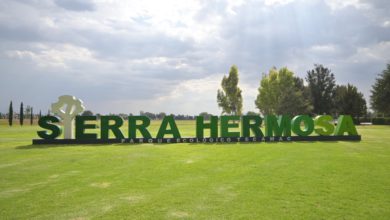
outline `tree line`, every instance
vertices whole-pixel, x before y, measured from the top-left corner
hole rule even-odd
[[[357,87],[351,84],[341,85],[336,84],[335,76],[330,69],[320,64],[315,64],[313,69],[307,71],[306,77],[303,79],[297,76],[290,70],[286,67],[279,69],[275,68],[271,68],[268,73],[264,73],[261,78],[257,96],[254,102],[259,112],[248,111],[246,115],[263,115],[272,114],[281,115],[285,114],[289,115],[308,114],[313,116],[315,115],[328,114],[336,116],[344,114],[351,115],[358,120],[369,115],[366,102],[362,93],[358,91]],[[239,77],[237,66],[233,65],[230,69],[228,76],[224,76],[221,82],[221,88],[217,92],[217,104],[222,110],[222,114],[233,115],[243,115],[243,105],[242,90],[238,87]],[[375,83],[372,87],[370,99],[371,108],[375,111],[375,115],[383,117],[371,119],[381,123],[390,124],[390,115],[390,63],[386,67],[377,77]],[[40,118],[43,113],[34,114],[33,107],[28,105],[25,109],[22,101],[20,105],[19,114],[15,113],[13,109],[13,104],[11,100],[9,108],[8,114],[0,114],[0,118],[8,118],[8,124],[12,127],[14,119],[18,119],[20,125],[24,125],[24,120],[29,119],[31,126],[35,118]],[[143,115],[155,120],[160,120],[166,116],[164,112],[156,113],[140,111],[140,115]],[[176,120],[194,120],[195,116],[191,115],[177,114],[179,115],[171,114]],[[208,119],[212,114],[205,112],[198,114]],[[93,115],[92,111],[86,110],[81,115]],[[115,114],[125,118],[133,114]],[[50,111],[46,114],[50,116]]]
[[[285,114],[290,115],[304,114],[315,115],[327,114],[336,116],[344,114],[352,115],[357,120],[362,117],[366,117],[368,113],[366,101],[362,93],[358,91],[357,87],[351,84],[337,86],[335,76],[330,69],[320,64],[315,64],[313,69],[307,71],[306,77],[303,79],[297,76],[290,70],[286,67],[280,69],[274,68],[270,69],[268,73],[264,73],[261,78],[257,97],[254,101],[259,112],[248,112],[247,114],[260,114],[264,115],[271,114],[281,115]],[[228,76],[224,76],[221,83],[221,88],[217,93],[217,104],[222,110],[222,114],[237,115],[242,115],[242,91],[238,85],[239,78],[237,66],[233,65],[230,69]],[[386,116],[390,116],[390,64],[384,69],[372,87],[371,94],[371,106],[377,115]]]
[[[196,117],[192,115],[176,114],[168,114],[164,112],[156,113],[144,111],[140,111],[139,114],[141,116],[146,116],[152,120],[162,120],[166,115],[172,116],[177,120],[194,120],[195,118]],[[80,115],[85,116],[89,116],[96,115],[98,119],[102,115],[98,113],[94,114],[91,110],[86,110]],[[114,115],[122,117],[124,119],[125,119],[130,116],[134,116],[133,115],[132,113],[127,114],[125,113],[114,114],[110,113],[107,115]],[[208,115],[208,113],[206,113],[199,113]]]
[[[33,125],[34,121],[34,119],[42,117],[42,114],[40,110],[39,113],[40,114],[34,114],[34,111],[32,106],[27,105],[25,109],[22,101],[20,104],[19,112],[18,113],[14,112],[13,107],[13,103],[14,102],[10,101],[8,112],[9,113],[5,114],[0,113],[0,119],[3,118],[8,119],[8,122],[9,126],[12,126],[14,122],[14,119],[19,120],[19,124],[22,126],[24,125],[24,121],[27,120],[29,121],[30,125]]]

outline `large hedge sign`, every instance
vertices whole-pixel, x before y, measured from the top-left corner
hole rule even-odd
[[[285,115],[265,115],[264,117],[252,115],[244,116],[211,116],[209,120],[205,120],[202,116],[197,116],[195,122],[196,128],[194,132],[194,137],[182,137],[178,127],[173,116],[168,116],[164,117],[160,124],[157,134],[153,137],[149,131],[150,119],[145,116],[129,116],[127,119],[128,132],[124,134],[121,129],[125,125],[123,117],[113,115],[105,116],[82,116],[76,115],[82,112],[84,108],[81,101],[72,96],[60,96],[58,102],[52,105],[52,111],[58,116],[45,116],[41,117],[38,123],[43,130],[36,132],[41,139],[34,139],[32,144],[93,144],[116,143],[199,143],[244,142],[280,142],[303,141],[360,141],[361,137],[357,132],[351,116],[347,115],[342,115],[338,117],[336,125],[332,116],[328,115],[320,115],[313,118],[307,115],[299,115],[292,117]],[[61,134],[64,129],[64,139],[60,139]],[[109,137],[110,131],[114,137]],[[62,128],[59,124],[64,124]]]

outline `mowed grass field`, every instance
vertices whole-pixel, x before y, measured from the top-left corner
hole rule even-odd
[[[284,143],[180,144],[147,144],[137,145],[123,144],[107,145],[39,146],[31,145],[31,140],[37,137],[36,132],[40,128],[27,124],[23,126],[16,125],[10,128],[2,121],[0,128],[0,219],[390,219],[390,126],[358,126],[358,131],[362,136],[362,142],[306,142]],[[183,136],[195,136],[194,121],[176,121]],[[160,122],[153,121],[151,131],[155,134]]]

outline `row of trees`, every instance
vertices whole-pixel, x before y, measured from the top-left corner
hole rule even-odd
[[[32,125],[35,117],[39,117],[39,119],[42,115],[40,110],[39,115],[34,115],[33,111],[33,107],[29,106],[28,105],[25,109],[23,103],[21,101],[19,114],[14,114],[13,105],[12,101],[11,100],[9,107],[8,115],[7,113],[4,117],[8,118],[8,122],[9,126],[12,126],[13,124],[13,120],[16,119],[14,118],[19,119],[19,123],[22,127],[23,126],[25,118],[27,116],[30,122],[30,125]]]
[[[139,115],[142,116],[146,116],[153,120],[162,120],[166,115],[167,117],[168,114],[164,112],[156,113],[141,111],[140,111]],[[168,115],[173,116],[176,120],[194,120],[195,118],[196,117],[192,115],[176,114],[170,114]],[[133,116],[133,114],[132,113],[128,114],[125,113],[113,114],[110,113],[109,115],[116,115],[121,117],[124,119],[128,117],[129,116]],[[86,116],[91,116],[95,114],[93,112],[89,110],[85,110],[81,115]],[[202,115],[208,118],[208,117],[212,115],[207,113],[207,112],[203,112],[199,114]],[[101,115],[98,113],[95,115],[99,118]]]
[[[272,68],[268,74],[263,74],[258,91],[259,93],[255,101],[256,106],[261,114],[287,114],[291,115],[302,114],[309,114],[313,115],[326,114],[338,115],[343,114],[348,114],[358,118],[367,115],[367,106],[363,94],[359,92],[356,86],[350,84],[344,85],[337,85],[333,74],[330,69],[319,64],[315,64],[313,69],[308,71],[305,79],[295,76],[293,72],[286,67],[280,69]],[[237,66],[233,65],[230,69],[229,75],[223,77],[221,84],[222,89],[218,90],[217,97],[218,106],[222,109],[222,114],[237,115],[242,115],[243,102],[242,91],[238,86],[239,78]],[[371,94],[371,107],[377,114],[381,114],[383,117],[390,116],[390,64],[387,64],[386,69],[381,73],[372,87]],[[25,115],[30,118],[30,124],[33,124],[34,115],[32,106],[28,106],[24,110],[23,101],[20,105],[20,109],[19,114],[14,113],[12,101],[9,106],[9,113],[4,115],[8,120],[11,127],[15,118],[19,119],[20,125],[24,124]],[[161,119],[167,114],[163,112],[155,113],[141,111],[139,115],[145,115],[152,119]],[[179,120],[194,120],[194,115],[172,115]],[[208,118],[212,115],[203,111],[200,115]],[[82,115],[92,115],[92,111],[86,110]],[[133,114],[119,114],[125,118]],[[246,114],[259,114],[256,112],[249,112]],[[41,111],[35,117],[41,117]]]
[[[355,86],[350,84],[344,85],[337,85],[333,74],[330,69],[319,64],[315,64],[313,69],[308,71],[305,80],[295,75],[292,71],[285,67],[280,69],[272,68],[268,74],[263,74],[258,91],[258,95],[255,101],[256,106],[261,114],[287,114],[291,115],[302,114],[309,114],[313,115],[326,114],[336,115],[345,114],[349,114],[357,118],[367,115],[367,105],[363,95]],[[233,65],[230,70],[228,77],[224,76],[221,83],[222,90],[218,90],[217,97],[218,106],[222,109],[222,114],[242,115],[242,92],[238,85],[239,78],[237,67]],[[390,64],[388,64],[386,69],[380,74],[372,88],[371,103],[373,110],[387,116],[390,112]],[[247,114],[257,114],[252,111]]]

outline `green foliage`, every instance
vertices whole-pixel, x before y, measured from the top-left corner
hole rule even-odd
[[[158,138],[164,138],[166,134],[174,138],[181,138],[181,137],[180,133],[173,116],[166,116],[162,121],[158,132],[156,136]],[[169,126],[169,130],[168,128]]]
[[[220,121],[220,136],[223,137],[240,137],[240,132],[238,131],[229,131],[229,129],[231,130],[235,128],[239,128],[239,126],[240,116],[221,116]]]
[[[331,114],[334,110],[334,105],[335,89],[336,85],[335,82],[335,78],[331,70],[327,68],[320,64],[314,64],[315,68],[307,72],[306,82],[307,81],[311,99],[311,103],[313,106],[313,113],[318,114]]]
[[[352,117],[349,115],[341,115],[338,119],[336,128],[335,129],[334,135],[344,135],[345,132],[349,134],[347,135],[357,135],[358,133],[354,124]]]
[[[9,106],[8,121],[9,126],[12,126],[13,122],[13,108],[12,101],[11,101]]]
[[[33,109],[31,106],[30,111],[30,125],[33,125]]]
[[[383,117],[381,118],[372,118],[372,120],[371,121],[373,125],[390,125],[390,117],[383,118]]]
[[[366,102],[362,93],[358,91],[356,87],[350,84],[346,85],[348,86],[343,85],[339,86],[339,85],[336,86],[335,93],[335,108],[336,112],[340,115],[350,115],[356,118],[366,115],[367,111],[367,109]]]
[[[300,92],[301,90],[304,100],[306,100],[307,109],[308,110],[303,113],[311,113],[313,109],[313,107],[311,103],[311,100],[309,87],[304,85],[304,80],[301,78],[297,76],[294,76],[294,80],[295,86]]]
[[[314,122],[317,128],[314,129],[316,133],[323,136],[328,135],[332,135],[334,131],[334,126],[332,122],[333,120],[332,116],[328,115],[319,115],[315,117]]]
[[[32,107],[31,106],[27,105],[24,111],[24,115],[28,117],[28,115],[29,117],[32,109]]]
[[[80,114],[82,115],[80,116],[93,116],[94,115],[92,111],[90,110],[86,110]]]
[[[156,117],[161,120],[162,119],[166,116],[166,113],[165,112],[161,112],[157,114]]]
[[[372,87],[371,94],[371,107],[376,111],[385,115],[390,115],[390,64],[389,62],[386,69],[381,72],[383,73],[379,75],[379,78],[377,78],[375,83]]]
[[[19,114],[20,125],[23,126],[24,117],[24,113],[23,102],[21,102],[20,109],[20,116]]]
[[[198,138],[202,138],[205,136],[204,132],[205,130],[209,130],[210,132],[210,137],[216,138],[217,136],[218,138],[218,116],[210,116],[209,121],[210,122],[205,122],[206,119],[202,116],[197,116],[196,119],[196,137]]]
[[[120,129],[124,122],[122,117],[120,116],[114,115],[111,115],[107,116],[101,116],[100,119],[100,127],[101,131],[100,133],[101,139],[109,139],[109,135],[110,131],[111,131],[115,138],[122,139],[124,138],[124,136]],[[97,119],[96,115],[95,118]]]
[[[264,75],[260,83],[259,92],[255,104],[262,114],[267,115],[273,114],[280,115],[289,114],[287,115],[305,114],[310,112],[312,108],[306,96],[305,98],[305,89],[302,81],[298,77],[294,77],[294,73],[285,68],[278,70],[274,68],[270,70],[268,75]]]
[[[140,116],[147,116],[149,118],[153,120],[157,119],[157,118],[156,114],[149,112],[140,111]]]
[[[239,80],[238,71],[237,67],[234,64],[230,69],[229,75],[228,77],[224,76],[221,83],[222,89],[223,90],[218,90],[217,97],[217,102],[219,107],[222,108],[222,114],[241,115],[242,113],[242,103],[243,101],[242,96],[242,92],[238,85]]]
[[[259,113],[251,111],[249,111],[245,114],[248,116],[255,116],[259,115]]]
[[[206,120],[209,120],[212,115],[213,114],[209,114],[208,112],[202,112],[198,115],[201,116]]]
[[[60,121],[61,120],[57,117],[53,116],[43,116],[38,122],[39,127],[44,129],[46,130],[41,130],[37,132],[37,136],[38,136],[43,139],[54,139],[60,136],[62,132],[62,128],[57,124],[53,124],[55,123],[59,123]]]

